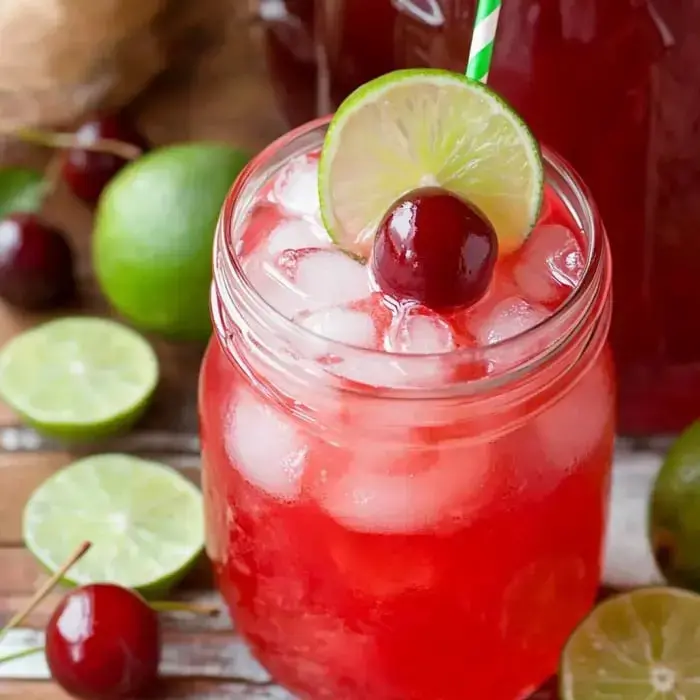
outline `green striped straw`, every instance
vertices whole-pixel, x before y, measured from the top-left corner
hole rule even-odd
[[[492,58],[495,38],[497,30],[502,0],[479,0],[475,20],[470,52],[466,72],[467,77],[483,83],[487,83]]]

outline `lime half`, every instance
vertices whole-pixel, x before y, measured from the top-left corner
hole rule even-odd
[[[108,581],[132,588],[150,597],[164,595],[189,569],[203,549],[204,533],[202,495],[196,487],[176,471],[165,465],[123,454],[103,454],[78,460],[44,482],[31,496],[24,510],[23,533],[26,546],[46,568],[53,572],[62,565],[81,542],[90,540],[92,548],[68,573],[65,583],[74,584]]]
[[[0,350],[0,395],[29,424],[46,435],[69,440],[100,439],[127,428],[140,417],[156,387],[159,373],[156,355],[145,339],[126,327],[109,320],[85,317],[72,317],[49,322],[23,333],[12,340]]]
[[[528,235],[539,214],[543,192],[543,167],[538,143],[517,113],[501,98],[484,86],[461,75],[443,70],[413,69],[393,72],[367,83],[352,94],[340,107],[332,121],[325,140],[319,168],[319,192],[323,219],[331,237],[343,247],[363,255],[368,253],[378,224],[394,202],[413,189],[426,186],[440,186],[474,203],[490,220],[498,234],[500,250],[505,251],[517,248]]]
[[[688,700],[700,698],[700,595],[672,588],[646,588],[609,599],[596,608],[574,633],[564,649],[560,674],[561,700]]]

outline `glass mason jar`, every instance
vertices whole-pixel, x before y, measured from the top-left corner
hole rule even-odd
[[[689,310],[700,307],[700,236],[700,198],[696,195],[700,186],[700,4],[695,0],[549,0],[504,0],[489,83],[516,107],[543,143],[549,144],[574,165],[592,191],[606,223],[615,266],[615,310],[611,337],[619,378],[619,426],[623,434],[676,431],[697,417],[700,391],[700,330],[688,321]],[[429,65],[464,71],[476,0],[261,0],[260,10],[265,23],[270,74],[287,117],[293,125],[331,111],[350,91],[373,77],[396,68]]]
[[[589,258],[583,280],[568,302],[547,321],[523,334],[481,350],[465,349],[444,355],[400,356],[334,344],[332,354],[363,367],[370,363],[377,377],[393,362],[401,361],[408,376],[439,376],[426,371],[436,361],[488,361],[506,354],[519,360],[504,375],[404,389],[348,384],[317,360],[319,342],[327,355],[329,342],[288,320],[263,301],[244,275],[239,256],[244,221],[274,173],[291,158],[321,147],[328,120],[316,121],[287,134],[252,161],[235,185],[224,206],[216,237],[212,308],[215,330],[202,369],[199,394],[208,552],[221,590],[238,628],[273,676],[301,698],[343,700],[463,700],[467,697],[511,700],[524,697],[555,671],[561,646],[595,600],[599,582],[614,428],[614,375],[606,340],[611,315],[609,250],[599,216],[581,181],[560,158],[546,151],[546,174],[549,187],[585,233]]]

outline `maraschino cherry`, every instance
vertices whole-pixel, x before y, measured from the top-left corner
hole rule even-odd
[[[153,688],[156,683],[161,652],[160,624],[156,611],[136,593],[117,585],[106,583],[99,583],[80,587],[68,593],[54,611],[46,630],[46,658],[53,677],[68,693],[82,700],[132,700],[143,696]]]
[[[70,300],[75,293],[74,262],[72,251],[63,233],[34,214],[17,213],[0,220],[0,297],[13,305],[26,310],[47,310]]]
[[[452,193],[437,187],[417,189],[404,196],[393,205],[380,224],[374,243],[372,262],[374,275],[382,290],[399,298],[413,299],[435,310],[444,310],[472,305],[485,293],[491,280],[498,252],[498,240],[492,225],[476,207]]]
[[[87,121],[79,127],[75,134],[76,141],[86,147],[77,146],[66,151],[63,164],[62,175],[65,181],[76,196],[89,204],[95,203],[106,185],[128,161],[111,152],[86,148],[105,140],[117,142],[137,147],[142,152],[148,149],[148,143],[135,126],[124,114],[101,114]]]

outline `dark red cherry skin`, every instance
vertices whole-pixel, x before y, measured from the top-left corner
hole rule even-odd
[[[11,304],[24,310],[37,311],[51,309],[68,301],[75,295],[74,259],[70,246],[61,231],[45,222],[35,214],[17,213],[0,220],[0,297]]]
[[[107,184],[128,161],[113,154],[85,150],[78,147],[66,151],[63,161],[62,174],[64,180],[75,195],[88,204],[94,204]],[[75,134],[79,141],[86,144],[91,144],[101,139],[111,139],[136,146],[143,151],[148,150],[148,143],[126,116],[115,114],[100,114],[80,126]]]
[[[160,626],[157,614],[138,594],[117,585],[103,583],[84,586],[69,592],[54,611],[46,631],[46,659],[54,680],[71,695],[82,700],[130,700],[146,696],[156,686],[161,650]]]
[[[398,298],[413,299],[435,310],[444,310],[472,305],[485,293],[491,280],[498,253],[497,236],[491,224],[477,208],[446,190],[431,187],[416,190],[404,196],[393,205],[380,224],[374,243],[372,262],[375,278],[383,291]]]

